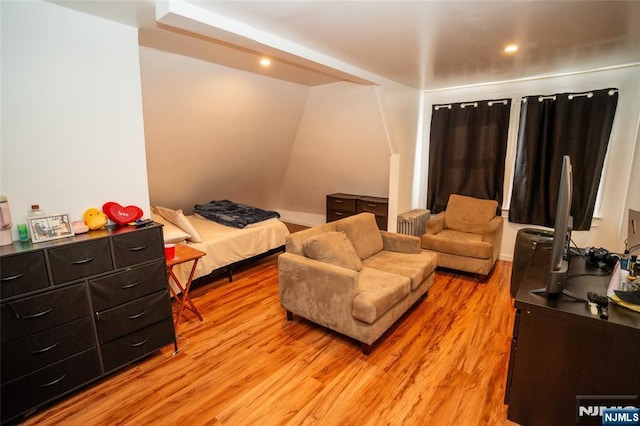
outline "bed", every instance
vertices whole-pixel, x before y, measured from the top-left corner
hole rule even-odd
[[[197,205],[193,212],[210,213],[197,207],[203,206],[224,205],[233,212],[232,216],[239,216],[236,222],[228,222],[229,214],[219,220],[227,224],[219,223],[200,214],[184,215],[181,210],[173,210],[163,207],[154,207],[151,219],[164,225],[163,232],[166,243],[187,244],[207,254],[198,262],[193,279],[201,282],[210,280],[222,274],[226,274],[231,282],[234,269],[250,261],[275,253],[284,251],[285,239],[289,232],[285,224],[279,220],[279,213],[267,211],[269,216],[255,215],[253,209],[257,209],[258,213],[266,211],[225,200],[209,202],[204,205]],[[181,282],[185,282],[191,270],[192,262],[174,266],[173,271]],[[249,207],[251,219],[247,219],[247,210],[243,207]]]

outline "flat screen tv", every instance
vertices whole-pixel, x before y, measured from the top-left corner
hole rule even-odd
[[[565,289],[566,282],[569,268],[572,219],[570,212],[572,200],[573,184],[571,160],[566,154],[563,158],[561,176],[558,191],[557,206],[555,218],[553,242],[552,241],[550,267],[545,288],[532,290],[532,293],[541,294],[545,294],[549,297],[557,297],[562,294],[579,301],[585,302],[585,299],[580,297]]]

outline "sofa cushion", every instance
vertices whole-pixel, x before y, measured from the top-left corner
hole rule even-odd
[[[435,235],[426,234],[422,236],[422,247],[429,250],[461,256],[471,257],[481,259],[488,259],[492,257],[493,251],[493,247],[491,243],[483,241],[482,235],[460,232],[446,229]]]
[[[494,200],[480,199],[455,194],[451,194],[449,198],[444,217],[444,227],[455,231],[466,232],[481,234],[490,220],[496,216],[498,203]]]
[[[299,255],[304,257],[304,249],[303,251],[304,242],[311,237],[323,234],[327,232],[336,231],[337,227],[336,222],[331,222],[306,229],[297,232],[291,233],[285,237],[286,249],[287,252]]]
[[[425,251],[415,254],[394,252],[384,250],[362,262],[364,266],[408,277],[411,281],[411,290],[416,289],[422,282],[427,277],[434,271],[437,265],[437,254]]]
[[[362,264],[361,260],[356,253],[350,241],[344,232],[338,232],[334,231],[324,233],[310,238],[305,241],[303,245],[303,250],[306,257],[357,271],[362,270]]]
[[[359,285],[360,292],[353,300],[353,305],[352,316],[356,319],[371,324],[375,321],[397,303],[407,296],[410,291],[410,279],[407,277],[367,267],[364,267],[359,273]]]
[[[338,230],[345,232],[352,244],[358,256],[363,260],[379,252],[383,249],[383,242],[381,234],[376,222],[375,217],[372,213],[361,213],[340,220],[336,222],[338,226]]]

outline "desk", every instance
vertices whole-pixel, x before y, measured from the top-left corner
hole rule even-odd
[[[181,296],[177,293],[173,287],[169,284],[169,288],[172,294],[178,302],[180,306],[174,324],[175,329],[177,330],[185,307],[190,310],[202,321],[203,319],[201,315],[189,296],[189,293],[193,278],[194,273],[199,259],[207,254],[186,244],[177,244],[175,248],[175,255],[173,259],[167,259],[166,263],[169,275],[181,292]],[[176,265],[190,261],[194,261],[188,278],[185,283],[181,283],[175,275],[172,268]]]
[[[538,246],[532,257],[515,299],[516,314],[504,403],[509,404],[508,419],[524,425],[564,425],[577,424],[577,395],[638,395],[640,391],[640,314],[622,307],[609,304],[609,320],[603,320],[591,314],[584,303],[575,301],[565,296],[554,298],[531,294],[529,290],[544,287],[550,262],[550,247]],[[589,290],[605,296],[610,276],[593,276],[604,272],[586,263],[581,257],[573,255],[570,261],[567,289],[586,299]],[[579,417],[579,424],[600,424],[600,417],[593,418]]]

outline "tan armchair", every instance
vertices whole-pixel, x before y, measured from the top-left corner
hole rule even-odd
[[[503,228],[503,217],[496,215],[498,204],[495,200],[480,199],[452,194],[449,198],[446,210],[434,216],[426,223],[425,233],[421,238],[421,248],[438,253],[437,266],[484,275],[489,275],[499,255]]]

